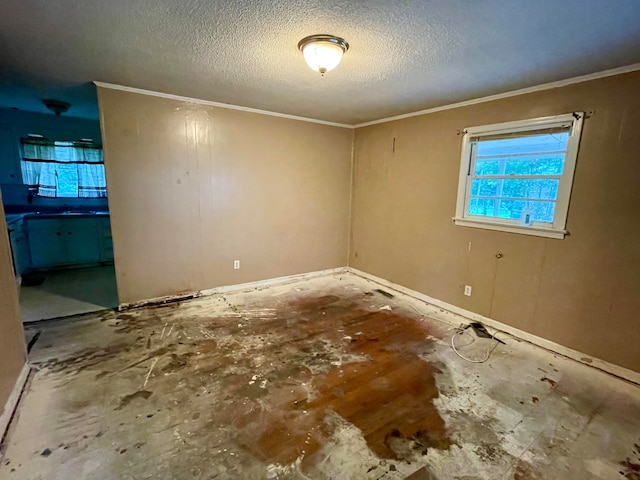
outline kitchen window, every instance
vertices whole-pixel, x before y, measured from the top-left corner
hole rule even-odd
[[[88,139],[77,141],[52,141],[39,136],[31,136],[22,140],[22,152],[23,156],[21,164],[24,183],[28,185],[32,194],[44,197],[106,198],[106,184],[102,150],[100,145],[94,144],[92,140]]]
[[[456,213],[454,220],[456,225],[564,239],[570,197],[584,113],[570,114],[468,128],[464,131]]]

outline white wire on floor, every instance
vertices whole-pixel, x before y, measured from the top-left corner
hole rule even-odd
[[[457,355],[464,360],[473,363],[483,363],[487,361],[497,346],[500,342],[495,335],[495,332],[491,334],[495,343],[487,349],[485,357],[481,359],[471,359],[464,356],[457,350],[454,339],[459,335],[462,336],[469,332],[465,328],[458,328],[456,332],[451,338],[451,344],[452,348]],[[470,345],[475,342],[475,338],[473,340],[464,346]]]
[[[494,344],[488,348],[485,357],[481,359],[471,359],[461,354],[457,349],[455,343],[455,337],[459,335],[462,336],[466,334],[469,327],[458,327],[455,334],[451,338],[451,344],[452,348],[457,355],[464,360],[473,363],[483,363],[487,361],[500,342],[496,336],[497,331],[490,335],[492,336],[492,340],[495,340]],[[417,308],[410,303],[406,304],[417,313],[421,316],[422,319],[429,318],[422,312]],[[472,341],[463,346],[467,346],[475,343],[475,338],[472,337]]]

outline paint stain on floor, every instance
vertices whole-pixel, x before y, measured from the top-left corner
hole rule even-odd
[[[623,479],[630,480],[640,480],[640,446],[638,443],[634,443],[633,454],[634,458],[627,457],[624,461],[620,462],[622,468],[619,472]]]

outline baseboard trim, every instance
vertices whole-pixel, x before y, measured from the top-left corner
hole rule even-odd
[[[591,356],[487,317],[435,298],[352,267],[339,267],[325,270],[309,272],[239,284],[229,285],[174,295],[158,297],[130,303],[123,303],[118,306],[118,312],[148,306],[154,306],[219,294],[231,293],[288,284],[298,281],[342,273],[350,273],[364,279],[393,290],[404,295],[446,310],[471,321],[478,321],[495,329],[543,349],[570,359],[584,365],[604,372],[640,386],[640,373]]]
[[[365,279],[413,298],[438,307],[459,315],[471,321],[478,321],[497,330],[551,352],[568,358],[582,364],[609,374],[640,386],[640,373],[634,371],[591,356],[556,343],[484,316],[432,297],[352,267],[346,267],[348,272]]]
[[[0,440],[3,440],[19,403],[23,390],[29,376],[30,370],[30,366],[28,362],[26,362],[21,371],[17,379],[13,389],[4,407],[3,413],[0,417]]]
[[[221,286],[213,288],[167,296],[158,297],[140,301],[127,303],[123,303],[118,306],[118,311],[122,311],[137,308],[148,306],[155,306],[219,294],[239,292],[239,291],[263,288],[290,283],[298,281],[340,273],[347,271],[347,267],[338,267],[335,268],[267,279],[239,284]]]

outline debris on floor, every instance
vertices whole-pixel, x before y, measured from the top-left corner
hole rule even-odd
[[[456,355],[448,342],[463,319],[427,304],[418,311],[403,295],[372,295],[373,284],[350,274],[303,280],[292,284],[214,296],[121,312],[105,312],[44,324],[29,358],[37,370],[21,403],[4,448],[0,478],[146,479],[150,478],[291,479],[581,479],[612,478],[639,480],[640,388],[511,338],[497,345],[486,363],[467,363]]]

